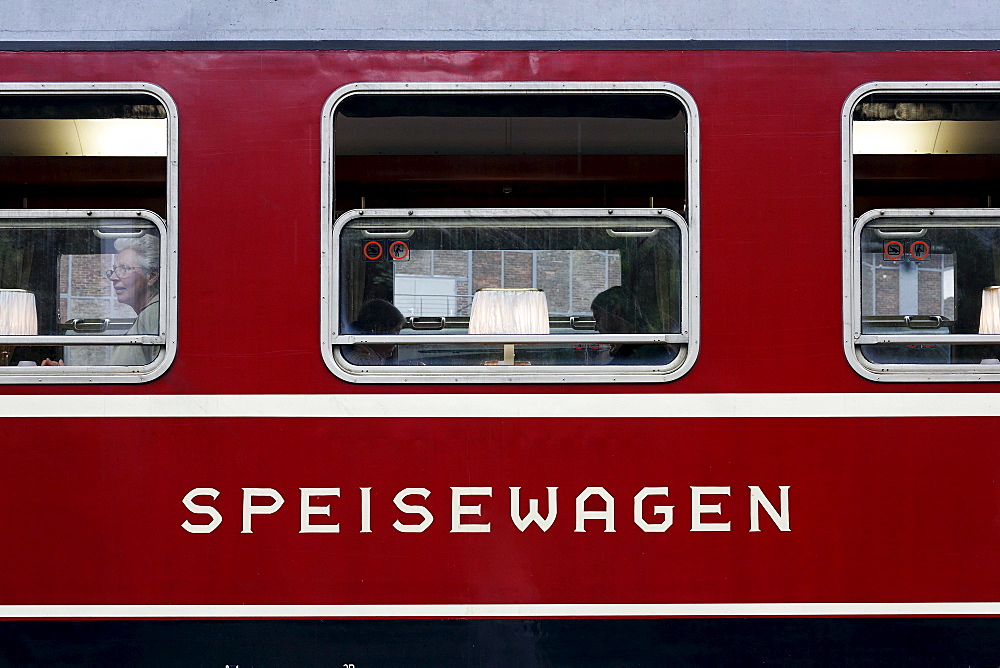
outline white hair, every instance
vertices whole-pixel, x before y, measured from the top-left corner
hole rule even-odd
[[[115,249],[120,253],[126,250],[135,251],[140,269],[148,278],[155,273],[158,278],[160,267],[160,241],[157,235],[146,233],[138,237],[119,238],[114,242]],[[158,288],[158,280],[154,286]]]

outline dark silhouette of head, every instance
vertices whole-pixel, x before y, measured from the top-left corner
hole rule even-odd
[[[364,334],[383,335],[398,334],[406,321],[400,311],[390,302],[380,299],[374,299],[364,303],[359,310],[357,319],[351,324],[356,333]]]
[[[614,286],[598,294],[592,302],[591,307],[596,323],[596,330],[602,333],[622,334],[627,333],[645,333],[649,331],[649,325],[631,294],[621,286]]]

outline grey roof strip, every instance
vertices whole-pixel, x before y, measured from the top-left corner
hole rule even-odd
[[[434,41],[406,40],[221,40],[177,41],[57,41],[39,40],[35,41],[0,41],[0,51],[215,51],[262,50],[266,51],[393,50],[428,51],[573,51],[629,51],[633,50],[678,51],[688,50],[813,51],[1000,51],[1000,40],[566,40],[513,41],[507,40]]]

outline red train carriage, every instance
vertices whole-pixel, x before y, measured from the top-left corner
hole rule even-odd
[[[301,618],[343,620],[324,628],[360,638],[357,657],[383,641],[387,660],[414,660],[413,639],[429,634],[470,661],[456,646],[512,647],[513,637],[553,660],[616,656],[622,634],[661,638],[634,656],[663,657],[663,633],[724,638],[736,656],[755,656],[737,639],[823,634],[835,645],[862,631],[889,647],[938,633],[966,639],[932,656],[989,658],[975,647],[996,630],[998,578],[996,398],[1000,335],[995,310],[999,268],[1000,55],[991,51],[646,50],[437,50],[5,52],[0,90],[0,393],[3,418],[0,607],[9,638],[55,637],[73,647],[66,619],[283,618],[284,650],[319,632]],[[227,633],[232,651],[259,627],[185,622],[183,634]],[[147,633],[138,621],[91,621],[92,634]],[[177,637],[157,626],[161,651]]]

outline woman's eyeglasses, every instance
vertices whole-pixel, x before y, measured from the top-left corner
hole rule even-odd
[[[114,276],[121,278],[125,276],[128,272],[139,269],[139,267],[120,265],[105,272],[105,276],[110,279]]]

